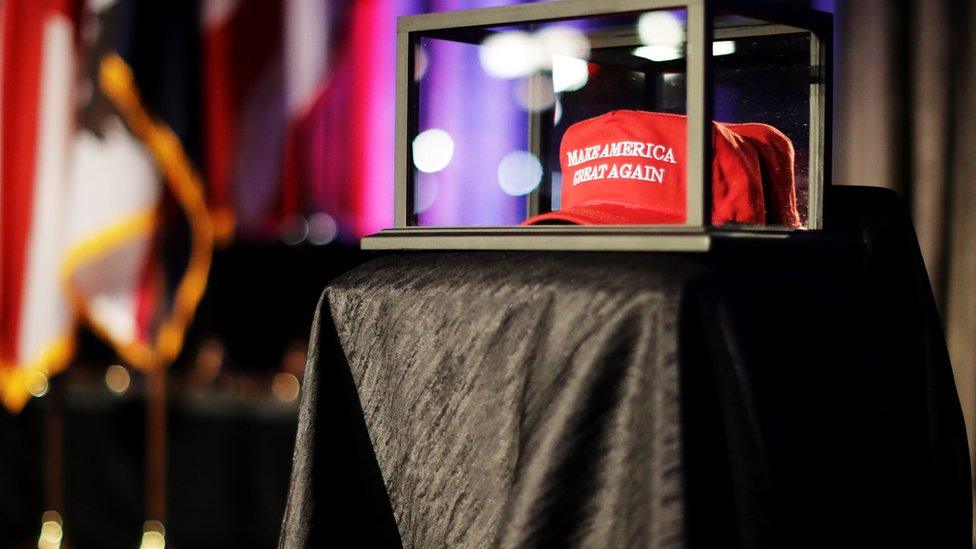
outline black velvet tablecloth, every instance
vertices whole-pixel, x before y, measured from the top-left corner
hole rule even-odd
[[[319,304],[305,382],[289,499],[280,540],[281,547],[328,546],[350,538],[359,546],[455,547],[581,546],[586,547],[969,547],[971,522],[968,456],[963,422],[941,331],[911,227],[896,200],[883,192],[849,189],[832,196],[831,238],[815,237],[777,244],[720,246],[709,254],[507,253],[438,253],[386,255],[356,269],[328,285]]]

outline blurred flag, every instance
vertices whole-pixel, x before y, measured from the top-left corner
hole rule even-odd
[[[212,228],[201,182],[193,166],[199,162],[199,12],[194,2],[155,3],[132,0],[87,0],[75,10],[67,0],[8,0],[2,3],[2,133],[0,226],[0,397],[10,410],[22,407],[37,380],[64,367],[71,355],[73,320],[77,315],[114,346],[124,359],[140,368],[163,367],[179,353],[186,328],[205,287],[210,261]],[[70,14],[76,12],[81,32],[75,33]]]
[[[344,14],[360,1],[304,0],[205,0],[203,4],[204,82],[208,194],[218,236],[226,239],[233,230],[237,237],[249,240],[276,240],[283,229],[319,210],[309,202],[311,178],[319,171],[321,141],[316,141],[310,127],[316,123],[316,108],[325,93],[332,63],[334,43],[345,22]],[[338,164],[352,163],[352,156],[331,159]],[[339,125],[347,116],[332,122]],[[342,186],[353,187],[348,180]]]
[[[287,123],[282,191],[282,218],[310,213],[299,209],[300,194],[303,188],[302,182],[308,179],[306,155],[309,145],[315,146],[305,130],[314,116],[315,105],[324,92],[330,67],[331,40],[334,34],[332,24],[344,4],[319,0],[286,0],[284,21],[286,38],[284,52],[285,82],[285,106]]]
[[[71,358],[73,321],[80,318],[111,343],[125,360],[140,368],[162,367],[175,357],[207,281],[213,238],[274,239],[288,226],[317,245],[339,238],[349,243],[392,223],[396,16],[419,12],[511,3],[518,0],[94,0],[0,0],[0,284],[0,398],[10,409],[22,406],[33,384],[36,391]]]
[[[286,121],[284,100],[283,27],[283,0],[203,0],[201,8],[203,61],[202,72],[206,169],[209,204],[213,215],[215,235],[225,243],[235,232],[245,238],[276,236],[280,219],[282,168]]]
[[[60,261],[64,253],[65,217],[69,209],[67,169],[70,137],[75,48],[71,6],[67,0],[6,0],[0,4],[0,79],[0,185],[0,400],[10,409],[20,409],[32,391],[40,393],[46,390],[46,377],[62,369],[69,360],[73,345],[70,316],[60,278]]]
[[[309,44],[296,45],[289,54],[289,70],[298,78],[290,79],[289,173],[296,188],[305,193],[306,208],[332,216],[338,223],[340,238],[355,243],[362,236],[392,225],[393,206],[393,171],[395,103],[396,17],[421,11],[425,4],[416,0],[393,2],[381,0],[359,0],[352,2],[330,4],[332,12],[319,15],[325,22],[314,25],[322,37],[316,40],[317,55],[302,55]]]
[[[135,0],[88,0],[84,17],[85,70],[79,86],[78,128],[72,150],[68,248],[62,270],[66,285],[84,320],[116,348],[123,358],[142,370],[166,366],[182,348],[184,333],[205,287],[210,263],[212,231],[201,179],[194,167],[200,163],[199,52],[198,11],[194,2],[142,2]]]

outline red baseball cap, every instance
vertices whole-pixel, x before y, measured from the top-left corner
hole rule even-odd
[[[557,223],[588,224],[679,224],[685,221],[686,195],[686,117],[681,115],[625,110],[617,110],[573,124],[565,132],[559,149],[562,175],[562,209],[528,219],[524,224]],[[721,124],[713,123],[713,224],[735,223],[765,225],[766,213],[758,152],[750,142]]]
[[[800,218],[798,210],[794,168],[795,153],[792,141],[782,132],[770,125],[758,123],[746,123],[736,124],[722,123],[728,128],[748,141],[759,154],[768,224],[796,228],[800,226]]]

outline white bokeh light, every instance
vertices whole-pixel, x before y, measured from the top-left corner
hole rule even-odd
[[[673,46],[665,45],[645,45],[632,50],[634,55],[656,62],[668,61],[678,59],[682,57],[680,49]]]
[[[632,53],[637,56],[653,61],[657,62],[674,60],[683,57],[682,48],[670,45],[662,44],[640,46],[634,49]],[[734,41],[717,41],[713,42],[712,49],[713,56],[729,55],[736,52],[736,46]]]
[[[712,52],[714,56],[719,56],[732,54],[736,52],[736,45],[734,41],[714,41],[712,47]]]
[[[454,151],[454,141],[446,131],[439,129],[429,129],[415,136],[412,149],[414,166],[419,170],[426,173],[434,173],[444,169],[451,161]]]
[[[484,70],[490,75],[498,78],[509,79],[527,76],[539,71],[547,71],[553,68],[555,57],[560,56],[582,60],[588,59],[590,51],[590,42],[583,32],[568,26],[552,26],[533,33],[518,31],[506,31],[492,34],[483,41],[479,49],[479,59]]]
[[[584,33],[572,27],[564,26],[553,26],[538,31],[534,36],[548,59],[558,55],[585,59],[589,57],[590,49],[590,42]]]
[[[557,93],[567,92],[579,90],[587,84],[589,75],[589,68],[587,60],[583,59],[557,54],[552,57],[552,82],[554,91]]]
[[[538,158],[528,151],[519,150],[508,153],[504,156],[498,166],[498,181],[505,193],[514,196],[519,196],[527,194],[535,189],[541,181],[543,172],[542,166]]]
[[[546,54],[540,42],[531,34],[518,31],[507,31],[493,34],[484,40],[479,49],[479,58],[482,66],[489,75],[499,78],[515,78],[528,75],[534,72],[545,62]]]
[[[667,11],[655,11],[642,14],[638,20],[638,33],[642,43],[646,45],[664,45],[679,48],[683,45],[685,38],[684,23],[674,14]]]

